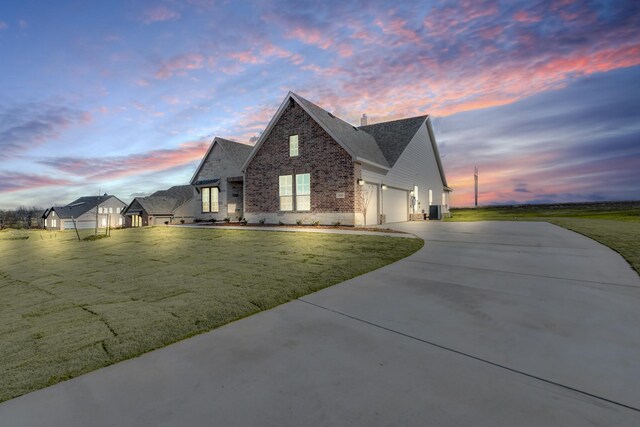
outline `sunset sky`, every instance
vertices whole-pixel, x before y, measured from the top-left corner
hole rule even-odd
[[[65,204],[80,196],[108,192],[128,202],[134,197],[188,182],[214,135],[253,144],[290,89],[356,125],[364,112],[372,123],[430,113],[455,207],[473,204],[473,166],[480,169],[480,204],[640,199],[640,1],[347,1],[222,1],[218,0],[116,1],[4,1],[0,7],[0,209],[28,205],[47,206]]]

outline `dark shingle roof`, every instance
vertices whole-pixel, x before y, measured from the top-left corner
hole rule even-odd
[[[216,136],[216,141],[221,145],[223,149],[226,153],[236,164],[239,168],[241,167],[252,151],[254,147],[246,144],[233,141],[221,138]]]
[[[327,130],[330,135],[345,146],[358,158],[386,167],[390,166],[373,136],[336,117],[325,110],[302,97],[292,92],[291,94],[298,103],[305,108],[318,123]]]
[[[77,199],[65,206],[60,206],[51,208],[53,209],[61,219],[77,218],[94,208],[103,202],[114,196],[106,194],[99,196],[85,196]]]
[[[359,127],[360,130],[372,135],[382,152],[390,166],[392,167],[415,135],[418,130],[428,117],[427,115],[415,117]]]
[[[167,190],[160,190],[147,197],[138,197],[128,206],[132,207],[136,201],[149,215],[154,215],[171,214],[176,209],[188,201],[193,197],[193,188],[191,185],[173,186]],[[131,211],[127,208],[126,213],[134,213],[132,209]]]

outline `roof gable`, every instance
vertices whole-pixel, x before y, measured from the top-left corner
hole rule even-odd
[[[427,119],[429,115],[425,115],[415,117],[358,127],[363,131],[373,136],[389,165],[392,167],[411,141],[421,126]]]
[[[254,149],[242,166],[242,170],[245,170],[284,112],[290,100],[294,101],[340,145],[355,159],[353,160],[375,165],[384,169],[388,169],[389,165],[373,137],[367,133],[336,117],[332,114],[294,93],[289,92],[257,142]]]
[[[240,169],[251,153],[254,148],[254,146],[226,139],[219,137],[215,137],[206,153],[203,157],[190,182],[192,184],[193,184],[207,161],[213,149],[214,145],[218,144],[230,160]]]
[[[113,195],[105,194],[101,196],[84,196],[77,199],[65,206],[52,207],[51,210],[55,211],[59,217],[63,219],[72,218],[77,218],[95,208],[104,202],[112,198],[114,198],[126,206],[126,204]]]

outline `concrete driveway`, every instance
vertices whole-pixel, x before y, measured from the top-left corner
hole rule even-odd
[[[344,425],[527,426],[640,425],[640,279],[618,254],[585,237],[546,223],[483,222],[475,223],[408,223],[395,226],[425,238],[425,248],[405,260],[317,293],[154,352],[0,404],[0,425],[118,426],[123,425],[274,425]]]

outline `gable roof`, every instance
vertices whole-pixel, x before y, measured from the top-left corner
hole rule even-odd
[[[241,168],[246,159],[248,158],[254,148],[254,146],[218,137],[214,137],[212,142],[204,157],[203,157],[190,182],[193,184],[209,156],[215,144],[219,144],[225,153],[238,168]]]
[[[175,186],[168,189],[158,191],[147,197],[136,197],[131,203],[123,212],[123,214],[127,214],[136,201],[148,214],[152,215],[171,214],[178,208],[193,198],[193,188],[189,185],[183,185],[181,186]]]
[[[111,198],[114,198],[126,206],[126,204],[113,195],[105,194],[101,196],[84,196],[77,199],[65,206],[53,206],[46,214],[50,213],[50,211],[55,211],[61,219],[77,218]]]
[[[291,98],[302,108],[339,144],[357,161],[367,163],[385,169],[389,169],[389,164],[376,142],[373,136],[344,121],[302,97],[292,92],[289,92],[257,142],[253,150],[242,166],[242,170],[244,171],[259,148],[264,142],[279,119],[284,112]]]
[[[364,126],[356,127],[342,120],[308,100],[292,92],[289,92],[262,134],[241,168],[244,171],[285,110],[291,99],[299,105],[337,142],[357,161],[367,163],[388,170],[394,165],[420,128],[426,121],[426,126],[443,185],[449,190],[438,150],[429,115],[425,115]]]
[[[427,120],[428,115],[414,117],[358,127],[363,131],[373,136],[378,145],[390,166],[393,166],[415,135],[420,127],[420,126]]]

